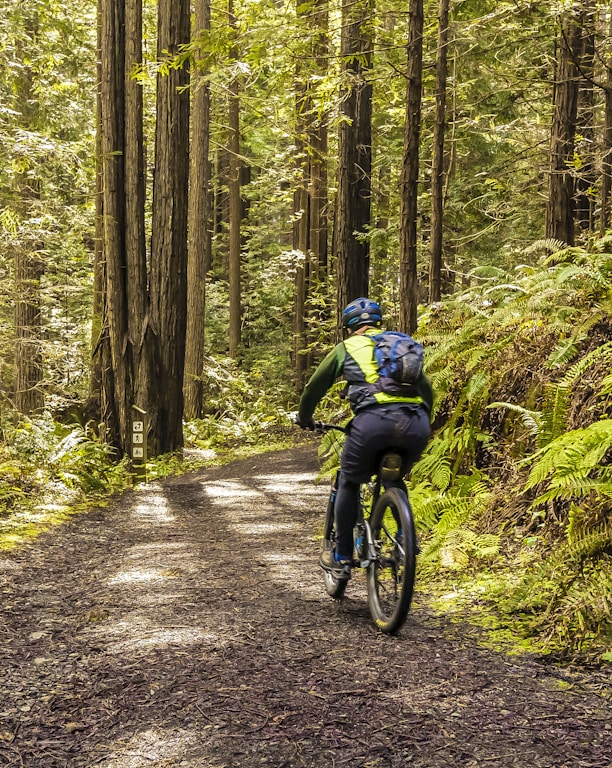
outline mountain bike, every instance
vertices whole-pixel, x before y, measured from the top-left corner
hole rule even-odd
[[[370,483],[362,486],[360,495],[361,499],[354,531],[354,549],[351,567],[365,569],[366,575],[369,611],[377,627],[382,631],[389,634],[396,632],[404,623],[412,600],[415,576],[417,546],[412,512],[407,495],[400,487],[384,487],[401,479],[402,456],[394,450],[389,450],[381,456],[377,473]],[[333,549],[335,536],[334,525],[334,507],[338,478],[338,473],[333,480],[326,510],[322,548]],[[340,576],[325,570],[325,587],[328,595],[340,600],[345,592],[350,575],[349,568]],[[347,432],[343,427],[317,422],[314,429],[321,432],[332,430]]]

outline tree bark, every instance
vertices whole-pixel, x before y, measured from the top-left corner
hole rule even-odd
[[[230,305],[229,332],[229,353],[232,358],[237,358],[241,337],[242,308],[241,303],[241,233],[242,205],[240,183],[240,128],[239,77],[236,72],[229,87],[229,131],[228,135],[229,173],[228,183],[229,191],[229,301]],[[228,1],[228,13],[230,26],[235,27],[236,23],[233,0]],[[236,60],[236,50],[232,54],[232,58]]]
[[[143,94],[141,85],[134,76],[142,64],[142,0],[125,0],[126,51],[125,56],[125,201],[126,209],[125,232],[126,266],[127,326],[127,344],[124,352],[132,379],[130,408],[134,405],[147,411],[156,397],[154,363],[156,341],[149,322],[150,318],[145,237],[145,193],[143,115]],[[130,409],[130,422],[135,415]]]
[[[171,67],[167,74],[160,72],[157,78],[157,94],[155,148],[155,173],[153,193],[150,285],[151,299],[151,322],[159,347],[159,358],[155,361],[157,374],[154,382],[158,401],[149,414],[150,424],[150,444],[154,454],[170,452],[183,447],[183,383],[185,348],[187,287],[187,235],[189,120],[188,68],[186,64],[179,68]],[[158,57],[161,62],[168,54],[174,57],[190,38],[189,0],[160,0],[158,8]]]
[[[97,57],[96,68],[97,76],[96,99],[96,166],[95,189],[95,223],[93,293],[90,372],[88,403],[86,407],[89,416],[99,425],[102,417],[100,407],[102,395],[102,350],[105,337],[103,333],[104,290],[106,279],[106,274],[103,259],[103,229],[104,225],[103,212],[103,171],[101,135],[102,110],[101,99],[101,88],[102,72],[101,67],[102,45],[102,0],[97,0]]]
[[[109,0],[101,0],[101,35],[102,39],[100,92],[101,104],[101,139],[103,199],[104,218],[103,223],[103,259],[105,275],[104,300],[104,334],[101,350],[103,356],[101,413],[105,428],[105,439],[123,453],[126,448],[132,396],[130,374],[124,352],[127,334],[127,312],[125,288],[125,175],[124,171],[125,143],[124,109],[125,105],[125,83],[124,72],[125,50],[125,25],[124,4]]]
[[[607,71],[607,82],[604,90],[605,98],[604,134],[603,138],[602,161],[601,206],[600,233],[603,236],[611,224],[612,190],[612,53],[609,50],[606,63]],[[608,41],[612,41],[612,21],[611,19]]]
[[[328,268],[328,176],[327,170],[328,154],[327,112],[312,117],[309,123],[310,187],[310,229],[309,242],[313,257],[313,268],[316,264],[317,271],[316,278],[324,277]],[[329,53],[328,8],[328,0],[316,0],[314,7],[314,36],[313,53],[316,77],[323,78],[327,74]]]
[[[594,123],[595,101],[594,87],[595,55],[595,19],[596,11],[593,0],[584,0],[581,16],[581,31],[579,69],[580,78],[577,108],[577,133],[581,138],[576,147],[576,154],[580,160],[576,181],[576,219],[581,229],[590,231],[594,230],[595,208],[596,197],[590,192],[596,186],[594,146]]]
[[[311,203],[309,194],[310,180],[310,165],[307,138],[309,134],[308,120],[311,114],[312,106],[308,91],[307,74],[303,72],[301,62],[297,65],[295,86],[296,120],[295,133],[296,155],[296,177],[297,183],[293,197],[293,248],[296,260],[296,273],[293,329],[294,339],[294,363],[296,386],[299,392],[303,386],[307,367],[305,324],[306,302],[310,272],[310,225]]]
[[[371,0],[342,0],[341,59],[342,63],[339,144],[338,185],[336,212],[335,240],[338,289],[338,318],[346,304],[358,297],[367,295],[369,286],[369,246],[367,231],[370,221],[371,181],[371,150],[372,87],[369,77],[372,61],[372,48],[373,44],[372,23],[373,6]]]
[[[438,40],[436,62],[436,110],[433,145],[432,182],[431,191],[432,203],[429,281],[429,303],[441,301],[441,278],[443,239],[443,206],[444,184],[444,153],[446,109],[447,63],[449,15],[449,0],[440,0],[438,11]]]
[[[203,414],[203,382],[206,282],[206,276],[210,266],[211,246],[209,227],[209,206],[210,166],[209,157],[210,97],[206,68],[196,62],[199,80],[193,83],[194,90],[192,104],[192,128],[190,158],[189,216],[188,229],[188,270],[186,351],[184,384],[185,414],[188,419],[200,418]],[[202,32],[210,29],[210,0],[196,0],[194,22],[195,38]],[[203,58],[205,53],[203,48],[196,51],[196,58]]]
[[[579,59],[580,47],[580,28],[575,16],[569,11],[562,15],[557,57],[553,99],[553,117],[551,130],[550,167],[546,216],[546,237],[562,241],[569,245],[574,245],[574,215],[575,211],[574,188],[574,175],[571,165],[573,160],[578,96],[578,73],[576,63]]]
[[[15,270],[15,406],[19,413],[29,415],[40,412],[44,406],[44,394],[42,388],[41,315],[40,282],[44,272],[44,263],[38,250],[40,244],[30,243],[31,249],[19,246],[14,258]]]
[[[400,329],[411,334],[416,330],[417,322],[418,292],[417,261],[417,206],[419,163],[419,148],[421,113],[422,73],[423,0],[409,0],[409,23],[407,53],[407,82],[406,115],[400,196]]]
[[[42,388],[43,372],[41,340],[42,333],[40,284],[44,271],[44,262],[41,255],[44,246],[36,236],[26,235],[16,247],[14,258],[15,286],[15,309],[14,316],[15,338],[14,356],[15,374],[14,386],[15,394],[15,407],[20,414],[30,415],[40,411],[44,406],[44,393]],[[34,76],[27,52],[20,43],[17,52],[21,66],[15,87],[16,107],[21,116],[19,121],[24,131],[32,130],[38,114],[38,104],[34,86]],[[40,180],[32,177],[25,170],[17,174],[16,187],[24,233],[30,233],[29,220],[36,220],[40,194]],[[25,31],[34,45],[38,32],[38,16],[34,11],[25,23]],[[24,156],[24,163],[27,167],[28,158]]]

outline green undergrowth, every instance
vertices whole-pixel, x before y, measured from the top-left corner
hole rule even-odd
[[[131,485],[131,476],[126,462],[114,463],[110,448],[100,442],[91,431],[76,424],[67,425],[59,424],[47,413],[37,418],[27,419],[16,425],[6,424],[3,428],[3,441],[0,447],[0,550],[8,550],[27,542],[53,526],[66,521],[74,514],[94,505],[104,504],[108,498]]]
[[[588,249],[562,247],[559,243],[547,241],[529,248],[512,274],[486,267],[473,272],[471,288],[429,308],[422,316],[416,336],[425,346],[426,370],[435,390],[434,437],[412,472],[410,494],[421,545],[419,583],[425,597],[444,614],[480,625],[489,643],[565,662],[606,664],[612,659],[612,240],[594,242]],[[322,439],[322,472],[331,472],[338,463],[338,433],[330,433]]]
[[[487,638],[560,661],[612,662],[612,398],[612,239],[593,242],[588,249],[563,247],[553,241],[536,244],[524,254],[524,262],[511,274],[492,269],[478,269],[470,289],[432,309],[420,319],[419,338],[425,343],[427,371],[436,392],[435,437],[413,472],[411,496],[422,543],[421,578],[438,608],[486,626]]]
[[[127,460],[116,462],[109,447],[100,442],[92,431],[77,424],[64,425],[54,421],[50,414],[24,420],[18,425],[5,425],[0,450],[0,551],[7,551],[24,545],[52,527],[64,523],[74,515],[92,508],[106,505],[121,492],[143,481],[148,482],[208,467],[222,465],[238,459],[293,446],[301,437],[298,430],[290,426],[285,412],[259,414],[251,422],[240,415],[219,419],[216,426],[213,418],[185,424],[185,452],[152,458],[146,465],[146,473],[136,473]]]

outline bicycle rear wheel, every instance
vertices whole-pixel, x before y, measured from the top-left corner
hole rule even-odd
[[[390,488],[382,494],[376,504],[369,520],[377,556],[369,564],[367,573],[368,603],[371,615],[379,629],[390,634],[396,631],[403,625],[410,607],[413,593],[416,565],[414,531],[411,509],[407,498],[403,491],[396,488]]]
[[[332,489],[327,507],[324,524],[324,531],[322,547],[322,551],[333,550],[335,539],[334,516],[334,507],[332,495],[335,497],[335,489]],[[348,581],[347,579],[338,579],[330,572],[324,570],[324,580],[326,592],[333,598],[340,599],[343,597]]]

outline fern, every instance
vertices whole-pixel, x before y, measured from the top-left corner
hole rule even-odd
[[[493,556],[498,552],[500,539],[499,535],[478,533],[470,524],[470,520],[476,520],[486,505],[490,495],[487,487],[476,478],[467,478],[464,490],[465,495],[453,493],[435,494],[432,486],[418,486],[420,492],[411,494],[418,530],[429,529],[430,535],[424,543],[421,560],[425,565],[451,568],[463,568],[475,560]],[[429,496],[423,493],[424,488],[428,488]]]
[[[548,499],[562,498],[562,490],[565,484],[574,484],[573,490],[577,494],[589,493],[598,488],[600,493],[607,496],[609,492],[608,472],[601,465],[603,458],[612,447],[612,420],[606,419],[595,422],[586,428],[572,431],[564,434],[537,451],[524,462],[533,464],[523,490],[528,490],[548,480]],[[586,480],[589,476],[595,484],[595,489],[590,482],[586,486]],[[585,481],[582,487],[580,480]]]
[[[324,434],[319,445],[318,454],[321,465],[317,478],[319,480],[332,476],[337,472],[340,466],[340,459],[345,439],[345,435],[341,432],[337,430],[330,430]]]
[[[538,436],[541,426],[542,414],[538,411],[530,410],[521,406],[512,403],[500,402],[493,402],[486,406],[488,409],[503,408],[515,413],[519,414],[523,423],[527,429],[529,433],[536,437]]]

